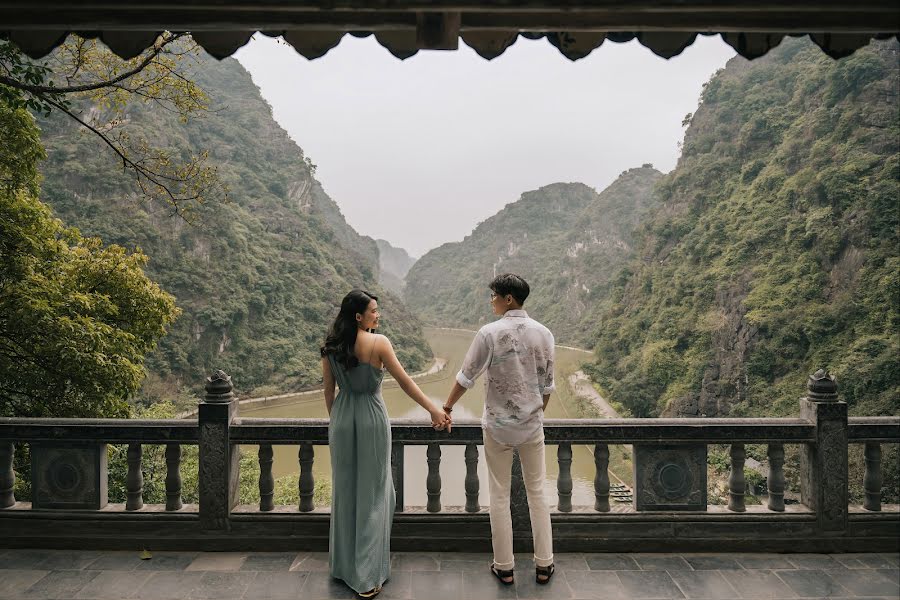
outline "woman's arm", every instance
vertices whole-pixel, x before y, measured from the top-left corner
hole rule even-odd
[[[431,416],[433,424],[437,425],[445,422],[449,425],[449,417],[429,399],[409,376],[397,358],[391,343],[385,336],[379,335],[376,339],[375,350],[385,367],[397,382],[400,387],[409,397],[423,408],[428,411]]]
[[[329,415],[330,416],[335,396],[335,380],[331,371],[330,363],[327,357],[322,357],[322,363],[323,383],[326,408]]]

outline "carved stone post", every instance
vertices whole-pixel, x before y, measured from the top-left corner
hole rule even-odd
[[[609,449],[607,444],[603,444],[597,443],[594,448],[594,456],[596,473],[594,481],[595,503],[595,510],[599,512],[610,512],[610,507],[609,500],[610,484],[608,468],[609,464]]]
[[[558,503],[557,507],[560,512],[572,512],[572,505],[571,501],[573,485],[571,474],[572,452],[571,443],[560,442],[557,449],[557,454],[559,473],[557,481],[558,499]]]
[[[166,445],[165,455],[167,467],[167,473],[165,481],[166,493],[166,511],[176,511],[182,509],[182,480],[180,472],[181,452],[181,448],[180,444],[170,443]]]
[[[274,479],[272,471],[273,457],[273,451],[272,444],[260,444],[258,448],[258,462],[260,470],[260,475],[258,484],[260,496],[259,510],[263,512],[273,511],[274,507]]]
[[[767,505],[769,510],[781,512],[785,510],[784,500],[785,478],[783,469],[784,461],[784,448],[782,443],[773,443],[769,444],[767,453],[769,466],[767,478],[768,496],[768,501]]]
[[[807,397],[800,399],[800,416],[816,426],[815,442],[804,447],[801,452],[801,498],[803,503],[816,512],[820,533],[828,535],[840,535],[846,533],[848,509],[848,420],[846,403],[838,401],[837,388],[833,377],[823,370],[819,370],[810,376],[807,385]]]
[[[465,481],[466,503],[465,508],[466,512],[474,513],[480,511],[479,498],[479,486],[480,484],[477,471],[478,459],[478,451],[476,443],[466,444],[464,456],[465,457],[466,473]]]
[[[238,501],[239,465],[239,448],[230,443],[230,425],[237,413],[238,404],[233,394],[231,379],[224,371],[219,370],[206,380],[206,396],[199,406],[198,420],[199,428],[199,508],[201,528],[209,530],[230,530],[230,511]]]
[[[745,449],[744,444],[732,444],[730,449],[731,463],[731,470],[728,482],[729,488],[729,502],[728,506],[729,510],[736,512],[745,512],[745,502],[746,482],[744,474],[745,454]]]
[[[128,445],[127,456],[127,464],[128,468],[126,478],[126,510],[130,511],[142,509],[143,505],[142,493],[143,489],[142,456],[142,445],[138,443],[134,443]]]
[[[439,443],[429,443],[427,447],[426,454],[428,469],[428,473],[426,479],[427,503],[427,511],[432,513],[441,511],[441,477],[440,472],[441,450]]]
[[[310,512],[315,509],[314,500],[314,490],[315,486],[312,468],[314,460],[314,450],[312,444],[301,444],[298,455],[300,466],[299,489],[299,510],[302,512]]]
[[[13,466],[15,450],[13,442],[0,442],[0,508],[8,508],[14,505],[16,501],[14,496],[15,478],[15,474]]]
[[[864,451],[865,465],[864,486],[865,494],[864,509],[871,511],[881,511],[881,505],[882,480],[881,467],[881,445],[877,442],[866,442]]]

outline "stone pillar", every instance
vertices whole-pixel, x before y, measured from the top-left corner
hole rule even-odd
[[[818,528],[823,535],[843,535],[847,529],[848,499],[848,416],[846,403],[838,401],[837,388],[833,377],[821,369],[809,377],[806,397],[800,400],[800,416],[816,426],[815,443],[804,446],[801,451],[801,494],[802,502],[816,512]]]
[[[199,510],[202,529],[229,529],[230,510],[237,504],[239,489],[239,448],[230,444],[229,426],[237,414],[238,403],[232,392],[233,388],[230,377],[223,371],[219,370],[206,380],[206,396],[199,406],[198,422],[199,430]]]

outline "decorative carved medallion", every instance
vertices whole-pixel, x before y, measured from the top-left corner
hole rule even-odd
[[[707,498],[706,458],[707,454],[706,445],[636,445],[634,447],[634,461],[635,501],[637,510],[706,510]]]
[[[81,446],[49,446],[34,444],[32,448],[32,508],[85,509],[100,509],[108,504],[107,483],[107,445]]]

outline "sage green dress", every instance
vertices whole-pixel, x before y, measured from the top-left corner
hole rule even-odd
[[[390,536],[395,505],[395,494],[391,470],[391,434],[387,411],[381,395],[381,387],[384,371],[364,362],[351,369],[346,369],[329,354],[328,359],[336,382],[340,389],[331,409],[329,429],[329,442],[332,470],[332,495],[329,562],[331,576],[340,579],[357,592],[366,592],[383,584],[390,575]]]

